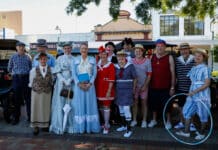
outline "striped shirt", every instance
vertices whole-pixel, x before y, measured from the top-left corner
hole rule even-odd
[[[17,53],[13,55],[12,56],[9,60],[8,66],[8,70],[11,74],[12,72],[12,75],[17,74],[29,74],[30,71],[32,67],[31,65],[31,61],[28,55],[20,55]]]
[[[188,72],[189,72],[194,65],[195,64],[194,60],[194,56],[192,55],[191,54],[187,60],[186,62],[182,56],[177,57],[176,60],[176,70],[177,86],[177,90],[181,91],[188,92],[191,84],[191,82],[189,78],[190,77],[187,77]]]

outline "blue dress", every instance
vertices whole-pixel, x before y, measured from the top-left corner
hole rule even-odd
[[[68,99],[61,96],[60,97],[60,93],[63,86],[67,87],[65,88],[71,88],[73,91],[73,86],[75,86],[71,83],[73,82],[72,74],[71,70],[73,62],[73,56],[69,55],[63,55],[58,57],[53,73],[56,73],[57,76],[56,81],[54,88],[52,100],[51,116],[51,120],[50,131],[55,133],[58,134],[63,134],[64,132],[73,133],[73,123],[71,117],[72,119],[73,114],[72,107],[68,115],[65,129],[64,130],[63,123],[64,114],[63,108],[67,102],[70,106],[72,102],[72,98],[71,100],[66,100]],[[68,86],[64,85],[63,82],[69,82],[66,84],[70,84]]]
[[[80,56],[75,59],[72,72],[75,83],[73,103],[73,109],[74,113],[73,120],[73,125],[74,133],[82,133],[86,132],[89,133],[93,132],[96,133],[100,131],[100,127],[98,111],[97,104],[96,94],[95,90],[94,81],[96,77],[97,71],[96,62],[94,57],[90,57],[88,56],[84,62]],[[93,84],[92,85],[87,91],[82,90],[78,85],[79,81],[80,82],[78,78],[79,74],[83,74],[84,73],[88,73],[89,77],[89,82]]]
[[[202,123],[203,122],[207,122],[208,118],[208,114],[207,109],[209,109],[210,109],[211,102],[210,93],[210,89],[208,86],[207,88],[197,93],[192,96],[188,96],[185,104],[183,108],[183,112],[184,118],[189,119],[196,113],[197,113]],[[188,74],[191,80],[190,92],[204,85],[205,81],[205,80],[210,78],[210,72],[208,67],[204,64],[200,64],[198,65],[193,67]],[[204,104],[200,103],[203,102]],[[207,108],[206,110],[205,105]]]
[[[121,67],[117,64],[115,65],[116,73],[116,94],[115,103],[119,106],[129,106],[133,104],[133,85],[134,79],[138,78],[137,77],[134,65],[128,62],[124,67],[125,68],[119,68]]]

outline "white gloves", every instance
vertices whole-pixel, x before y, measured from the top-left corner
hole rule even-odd
[[[64,79],[62,75],[58,73],[57,76],[60,82],[65,84],[67,86],[71,85],[72,79],[73,78],[65,79]]]
[[[71,85],[71,78],[66,80],[65,81],[65,85],[67,86]]]

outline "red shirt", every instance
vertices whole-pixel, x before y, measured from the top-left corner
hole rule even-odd
[[[156,54],[153,56],[151,60],[152,68],[152,73],[151,84],[151,88],[156,89],[169,89],[171,86],[171,75],[169,59],[169,55],[166,55],[160,58],[157,58]]]

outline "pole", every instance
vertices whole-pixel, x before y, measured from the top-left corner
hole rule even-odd
[[[3,39],[7,38],[6,37],[5,28],[3,28]]]
[[[213,43],[212,50],[212,56],[211,61],[212,59],[211,67],[211,71],[213,71],[214,59],[214,45]],[[212,42],[214,42],[214,31],[212,31]]]

